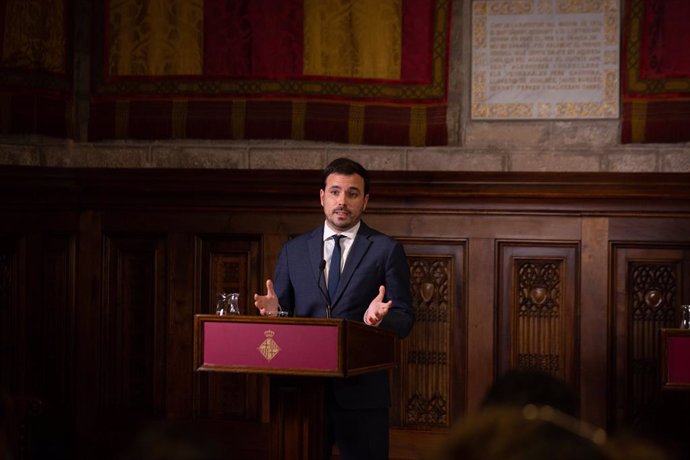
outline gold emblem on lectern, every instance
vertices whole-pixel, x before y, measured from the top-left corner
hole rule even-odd
[[[257,349],[267,361],[271,361],[281,350],[277,343],[272,339],[275,334],[273,330],[268,330],[264,331],[265,339],[260,345]]]

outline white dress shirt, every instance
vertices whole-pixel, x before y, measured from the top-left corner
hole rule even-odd
[[[361,222],[357,222],[357,224],[351,228],[343,232],[338,233],[333,231],[326,223],[324,224],[323,245],[323,257],[326,262],[324,273],[325,280],[328,280],[330,268],[330,264],[334,246],[334,241],[333,236],[337,234],[346,237],[341,240],[341,265],[340,267],[341,273],[344,266],[353,243],[360,226]]]
[[[341,240],[341,263],[340,270],[342,271],[351,248],[360,226],[361,221],[354,226],[346,231],[339,233],[333,231],[326,223],[324,224],[323,245],[323,257],[326,263],[324,269],[324,274],[325,280],[328,280],[331,259],[334,246],[334,241],[333,236],[337,234],[346,237]],[[366,321],[366,312],[365,315],[364,322],[369,325],[374,326],[378,326],[380,321],[373,324]]]

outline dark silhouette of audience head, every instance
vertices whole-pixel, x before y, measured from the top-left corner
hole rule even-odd
[[[481,407],[487,407],[499,405],[506,405],[520,408],[528,404],[533,404],[539,406],[550,406],[564,413],[575,417],[579,415],[579,398],[573,389],[568,386],[566,382],[545,372],[534,370],[511,369],[497,378],[485,395]]]
[[[603,430],[593,428],[574,417],[547,406],[540,407],[529,404],[522,408],[506,405],[498,405],[486,408],[464,420],[453,428],[449,437],[439,450],[434,460],[585,460],[608,460],[603,447],[606,436]]]
[[[513,369],[498,377],[486,393],[478,412],[470,415],[452,427],[449,437],[440,446],[433,460],[668,460],[666,454],[657,446],[642,439],[607,437],[606,432],[579,419],[579,399],[576,393],[562,380],[541,371]]]
[[[203,432],[197,427],[186,424],[169,421],[162,421],[144,428],[120,457],[120,460],[226,460],[231,457],[222,452],[220,445],[215,438]]]
[[[603,446],[609,459],[614,460],[668,460],[677,458],[652,441],[643,437],[626,434],[619,434],[608,438],[608,442]]]

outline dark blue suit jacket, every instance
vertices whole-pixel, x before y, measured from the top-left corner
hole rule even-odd
[[[414,322],[414,314],[411,303],[410,273],[406,255],[400,243],[362,223],[351,248],[341,275],[337,293],[332,300],[332,317],[362,322],[364,314],[370,303],[378,294],[379,286],[384,285],[386,289],[385,301],[392,300],[391,308],[378,326],[392,331],[402,338],[408,335]],[[282,308],[288,310],[291,316],[321,318],[326,317],[327,299],[326,288],[322,270],[323,250],[323,225],[310,232],[289,240],[283,247],[278,259],[274,279],[274,288]],[[383,371],[333,381],[334,395],[338,403],[346,409],[356,409],[388,407],[390,403],[388,380],[388,373]]]

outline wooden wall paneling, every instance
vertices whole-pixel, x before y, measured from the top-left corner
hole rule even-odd
[[[154,419],[165,415],[165,389],[167,278],[166,241],[164,235],[106,234],[104,238],[104,266],[103,307],[101,320],[102,344],[99,409],[103,414],[117,418],[121,416],[130,421]]]
[[[271,384],[271,435],[270,442],[264,441],[264,445],[270,445],[269,458],[278,460],[305,460],[323,458],[323,443],[325,427],[322,422],[324,418],[324,386],[323,379],[311,377],[285,376],[272,376],[270,380]],[[333,458],[339,458],[337,448],[333,447],[334,453]]]
[[[468,350],[467,391],[468,411],[472,412],[478,409],[487,390],[493,381],[495,372],[496,340],[496,291],[496,269],[495,242],[493,238],[470,238],[468,245],[468,282],[467,286],[468,306],[468,317],[467,336]]]
[[[42,393],[50,403],[58,406],[62,409],[72,407],[73,399],[74,346],[76,271],[76,236],[69,234],[45,234],[42,239],[42,275],[41,280],[42,308],[40,314],[41,329],[40,334],[41,345],[40,356],[44,366],[41,379]]]
[[[59,440],[60,454],[65,454],[73,422],[73,359],[75,256],[74,236],[70,235],[47,234],[37,229],[30,233],[3,235],[0,239],[0,317],[2,339],[0,358],[2,377],[0,383],[1,397],[10,399],[16,419],[9,422],[15,429],[9,442],[21,458],[32,458],[41,452],[44,445],[49,444],[58,452],[55,442]]]
[[[680,304],[690,302],[690,244],[669,244],[613,242],[612,332],[612,371],[613,383],[610,387],[611,415],[611,425],[616,428],[626,428],[658,433],[663,427],[668,427],[668,421],[659,415],[668,410],[661,392],[660,358],[660,328],[678,327],[680,319]],[[670,411],[678,413],[680,407],[674,407]],[[687,397],[684,403],[688,410]]]
[[[28,362],[35,362],[39,367],[34,374],[36,381],[33,387],[37,398],[43,402],[40,416],[34,422],[33,444],[34,454],[38,458],[47,448],[57,456],[71,456],[73,452],[74,432],[74,378],[75,364],[74,355],[76,268],[76,236],[72,234],[58,234],[46,233],[41,235],[40,241],[41,245],[40,270],[35,270],[40,273],[39,308],[28,322],[33,328],[31,341],[35,344],[32,357]]]
[[[499,374],[513,368],[541,370],[564,380],[577,390],[579,384],[579,365],[577,352],[580,340],[580,330],[578,308],[579,270],[579,242],[515,241],[497,241],[497,249],[500,271],[498,277],[497,345],[497,362]]]
[[[195,237],[192,233],[174,231],[168,234],[168,265],[169,269],[167,303],[168,330],[166,347],[167,353],[166,386],[166,411],[169,418],[176,419],[191,420],[193,416],[194,399],[193,356],[193,321],[196,308],[196,300],[195,285],[196,280],[195,257]]]
[[[37,458],[49,446],[58,455],[68,455],[72,438],[74,418],[72,410],[73,394],[74,349],[73,344],[74,325],[75,257],[75,235],[52,233],[37,227],[25,236],[26,246],[25,279],[27,291],[25,304],[20,306],[22,313],[21,329],[24,335],[23,343],[16,344],[23,352],[22,372],[24,380],[24,388],[15,400],[23,419],[21,439],[22,443],[21,454],[29,458]]]
[[[233,453],[233,457],[239,459],[268,459],[272,449],[279,449],[274,443],[270,422],[270,387],[268,378],[257,374],[242,374],[195,372],[193,378],[193,413],[195,421],[205,426]],[[195,257],[194,270],[195,287],[194,313],[215,313],[215,294],[223,290],[239,292],[240,296],[240,309],[243,314],[257,314],[253,302],[253,295],[262,286],[264,241],[261,235],[231,233],[215,234],[194,234]]]
[[[199,304],[196,313],[215,313],[216,295],[220,292],[238,292],[240,296],[239,302],[241,314],[257,314],[256,310],[253,304],[253,294],[258,291],[260,285],[263,285],[260,275],[262,271],[262,235],[255,235],[232,234],[223,236],[215,235],[197,235],[197,247],[199,290]]]
[[[610,268],[609,219],[605,217],[582,217],[581,253],[580,312],[580,328],[582,332],[580,346],[580,417],[595,426],[607,427],[607,401],[609,342],[609,272]]]
[[[462,413],[465,405],[464,383],[466,366],[466,316],[465,241],[434,240],[414,243],[401,238],[405,246],[411,273],[412,292],[416,318],[416,322],[410,336],[401,342],[401,361],[399,366],[401,387],[399,417],[394,418],[401,427],[415,427],[427,429],[447,428],[455,417]]]
[[[22,235],[14,234],[1,234],[0,239],[0,330],[1,334],[0,361],[3,371],[0,375],[0,388],[10,395],[22,394],[24,388],[25,336],[26,270],[26,240]]]
[[[413,304],[416,316],[416,321],[410,336],[400,342],[397,365],[393,371],[392,392],[391,425],[395,432],[392,436],[391,449],[395,458],[420,458],[430,454],[438,439],[429,437],[429,432],[446,433],[451,424],[463,411],[465,406],[466,356],[466,315],[465,240],[436,239],[422,240],[398,238],[404,244],[410,268]],[[417,439],[413,444],[409,439]]]
[[[198,235],[196,239],[198,302],[195,313],[215,313],[216,294],[220,292],[238,292],[240,296],[240,309],[243,314],[257,314],[253,302],[253,295],[262,283],[261,277],[262,271],[261,235]],[[262,413],[262,398],[264,394],[261,385],[265,380],[255,375],[198,373],[195,377],[196,386],[195,395],[195,417],[203,419],[239,420],[261,421]]]
[[[101,213],[93,210],[84,210],[79,216],[77,244],[77,274],[75,337],[75,396],[74,410],[76,419],[76,442],[78,446],[76,458],[83,459],[95,458],[102,455],[100,442],[103,429],[98,421],[100,385],[100,372],[102,341],[101,321],[103,290],[103,254],[102,217]]]
[[[45,310],[42,276],[44,272],[42,256],[41,234],[39,229],[32,229],[23,235],[26,242],[26,302],[22,307],[22,325],[24,336],[22,347],[24,351],[24,363],[23,367],[24,377],[24,397],[35,400],[37,412],[42,412],[45,402],[42,393],[43,370],[46,363],[41,355],[44,348],[44,335],[47,324],[44,317]]]
[[[145,170],[0,167],[0,382],[18,394],[45,393],[70,406],[78,429],[81,458],[104,458],[102,448],[125,440],[115,434],[110,445],[91,435],[105,429],[100,426],[104,412],[102,403],[113,400],[112,409],[131,413],[133,403],[144,401],[142,412],[193,421],[193,424],[215,428],[245,447],[245,458],[269,458],[271,436],[268,378],[211,389],[218,397],[209,407],[209,385],[191,369],[193,313],[209,312],[223,264],[245,264],[247,290],[242,294],[246,314],[252,314],[251,295],[271,276],[280,245],[290,236],[310,229],[323,219],[315,190],[319,171]],[[456,356],[465,354],[464,369],[451,368],[447,403],[451,417],[463,416],[478,406],[495,373],[520,361],[521,346],[533,338],[547,347],[536,352],[557,355],[557,373],[579,384],[584,418],[597,424],[608,417],[613,428],[637,424],[671,429],[668,423],[656,423],[664,415],[690,412],[677,391],[671,400],[668,394],[654,394],[654,340],[651,331],[666,320],[633,320],[637,308],[671,291],[661,283],[652,290],[630,274],[642,267],[673,266],[666,271],[680,277],[674,295],[688,301],[687,250],[690,245],[690,174],[455,173],[456,172],[378,171],[371,174],[376,196],[364,218],[376,228],[405,240],[417,262],[442,264],[451,253],[462,252],[466,326],[449,325],[452,336],[445,344]],[[139,393],[124,397],[125,378],[106,357],[125,352],[116,348],[119,326],[113,323],[114,302],[137,283],[133,267],[157,267],[151,285],[140,292],[156,292],[155,310],[164,312],[155,325],[164,336],[146,338],[143,348],[161,339],[164,350],[163,368],[137,376],[129,389],[142,387],[144,380],[163,389],[151,404]],[[390,434],[396,458],[418,458],[445,429],[432,423],[410,425],[405,399],[439,376],[445,379],[443,364],[425,365],[430,375],[421,378],[422,365],[407,368],[402,362],[395,376],[393,414],[397,424]],[[521,280],[516,266],[536,262],[541,269],[551,262],[567,288],[560,291],[558,315],[574,315],[575,326],[558,324],[561,336],[541,318],[527,325],[514,315],[521,296],[539,304],[541,290],[516,288]],[[412,337],[399,350],[418,361],[416,350],[440,357],[441,348],[426,347],[426,338]],[[445,343],[444,323],[430,323],[434,347]],[[73,326],[69,325],[69,284],[74,284]],[[47,348],[58,347],[54,360],[36,359]],[[151,354],[145,350],[129,366],[141,368]],[[26,325],[29,317],[46,316],[44,325]],[[75,263],[73,282],[62,268]],[[126,334],[141,337],[138,323]],[[41,382],[56,377],[54,386]],[[28,338],[48,332],[36,341]]]
[[[25,406],[19,399],[25,400],[25,344],[26,266],[26,239],[21,234],[0,234],[0,370],[0,403],[6,411],[4,415],[7,419],[7,447],[13,452],[24,451],[27,447],[26,443],[29,415],[30,406]]]

